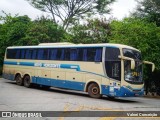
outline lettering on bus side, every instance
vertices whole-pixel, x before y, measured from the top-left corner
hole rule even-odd
[[[54,68],[60,68],[60,64],[55,64],[43,63],[35,63],[34,66],[37,67],[41,67]]]
[[[42,67],[42,63],[35,63],[34,66],[37,67]]]
[[[43,66],[49,68],[60,68],[60,64],[52,64],[44,63]]]

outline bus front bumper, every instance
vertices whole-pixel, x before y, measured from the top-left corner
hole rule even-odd
[[[120,88],[113,86],[109,86],[104,89],[102,86],[102,94],[105,95],[113,97],[134,97],[143,96],[144,94],[144,89],[132,89],[125,86],[119,87]]]

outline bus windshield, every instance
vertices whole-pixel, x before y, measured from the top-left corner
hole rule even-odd
[[[123,56],[127,57],[132,58],[135,60],[135,69],[133,70],[131,70],[131,61],[129,60],[124,60],[124,77],[125,81],[129,82],[130,83],[137,84],[141,84],[143,83],[142,78],[142,64],[141,53],[138,51],[130,49],[125,49],[127,48],[123,49]]]

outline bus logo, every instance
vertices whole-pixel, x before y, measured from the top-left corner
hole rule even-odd
[[[2,112],[2,117],[11,117],[11,112]]]

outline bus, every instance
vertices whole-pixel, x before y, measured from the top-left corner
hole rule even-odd
[[[84,44],[62,43],[42,43],[35,46],[17,46],[7,47],[6,49],[3,66],[3,78],[14,81],[16,81],[16,84],[21,86],[23,85],[28,88],[35,84],[45,87],[51,87],[88,92],[89,96],[95,98],[100,98],[103,94],[111,98],[118,97],[127,97],[142,96],[144,93],[144,83],[142,78],[143,74],[142,68],[143,64],[152,64],[152,71],[154,71],[155,67],[154,63],[146,61],[142,61],[141,52],[137,49],[126,45],[105,43],[101,44]]]

